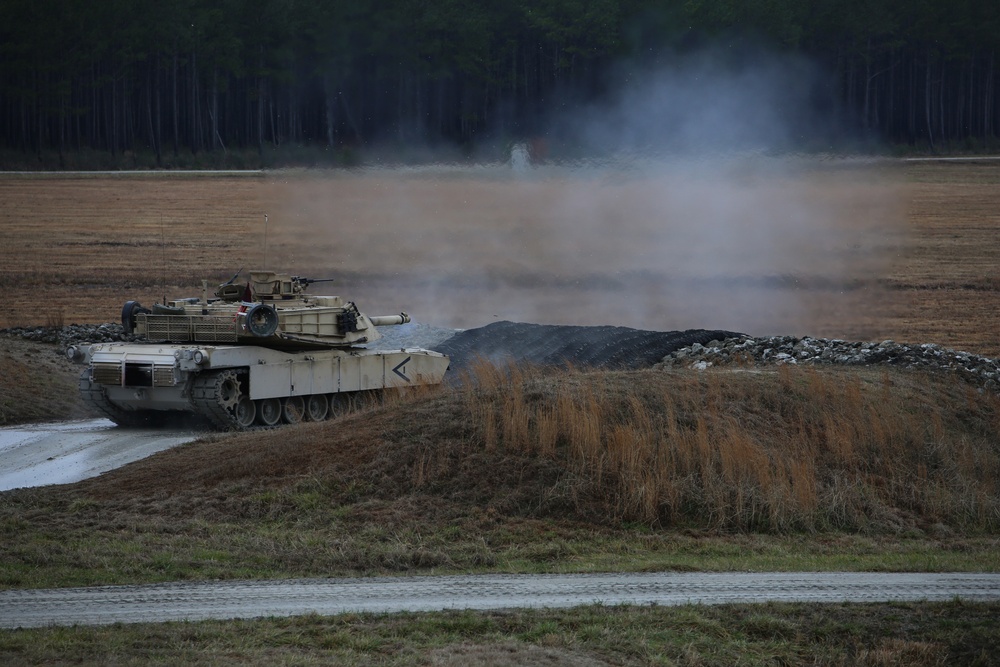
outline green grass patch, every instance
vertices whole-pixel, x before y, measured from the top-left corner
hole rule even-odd
[[[664,571],[1000,571],[1000,555],[995,538],[987,536],[941,538],[855,535],[839,533],[798,535],[728,534],[705,532],[603,527],[563,520],[504,517],[441,502],[432,513],[413,514],[413,507],[427,507],[434,498],[406,498],[393,503],[373,501],[314,510],[299,522],[270,519],[210,522],[205,520],[156,517],[136,510],[111,509],[106,501],[69,511],[57,504],[35,503],[26,521],[10,516],[25,506],[10,502],[0,505],[0,519],[14,530],[0,545],[0,588],[30,588],[194,580],[485,572],[533,573],[554,572]]]
[[[359,665],[474,664],[576,665],[620,664],[731,665],[821,664],[826,665],[997,665],[996,647],[1000,645],[1000,604],[951,603],[841,604],[827,605],[772,603],[757,605],[688,606],[675,607],[587,606],[577,608],[483,612],[462,611],[384,615],[353,614],[236,621],[186,622],[0,631],[0,659],[6,664],[42,664],[70,662],[77,664],[327,664]]]

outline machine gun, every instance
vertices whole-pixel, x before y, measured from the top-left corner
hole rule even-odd
[[[292,282],[301,286],[306,286],[318,283],[328,282],[332,282],[336,279],[318,279],[308,278],[297,276],[291,276]]]

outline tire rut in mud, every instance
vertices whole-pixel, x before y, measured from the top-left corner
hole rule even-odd
[[[478,328],[461,331],[433,348],[451,357],[451,372],[459,371],[481,359],[497,364],[513,363],[527,363],[545,366],[566,366],[611,369],[635,369],[651,367],[676,350],[696,343],[705,344],[711,341],[744,336],[738,333],[719,330],[692,329],[683,331],[655,332],[615,326],[542,325],[501,321]]]

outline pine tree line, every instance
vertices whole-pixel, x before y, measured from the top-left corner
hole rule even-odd
[[[803,54],[824,65],[836,97],[859,128],[898,144],[985,143],[998,135],[996,58],[1000,45],[1000,12],[987,0],[815,0],[445,0],[365,0],[322,2],[295,0],[109,0],[94,4],[70,0],[0,0],[0,146],[29,153],[45,150],[152,151],[159,162],[164,154],[284,145],[359,146],[373,141],[474,143],[489,133],[516,136],[530,134],[557,90],[583,99],[601,96],[609,66],[624,59],[662,58],[706,45],[751,39],[779,52]]]

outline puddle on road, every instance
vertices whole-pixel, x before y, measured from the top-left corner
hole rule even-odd
[[[70,433],[76,431],[90,432],[101,428],[110,429],[117,428],[114,423],[106,419],[95,419],[79,421],[46,423],[21,425],[6,427],[0,427],[0,452],[9,448],[19,446],[33,438],[40,438],[55,432],[63,432]]]
[[[107,419],[23,425],[0,428],[0,491],[24,487],[70,483],[94,476],[146,457],[159,451],[189,442],[202,435],[204,431],[185,429],[134,429],[119,427]]]

